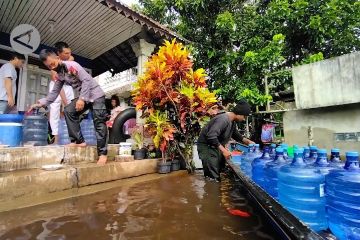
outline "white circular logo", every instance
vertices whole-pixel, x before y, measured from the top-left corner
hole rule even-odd
[[[14,28],[11,33],[10,38],[10,42],[13,49],[17,52],[23,54],[29,54],[35,51],[39,47],[40,43],[40,35],[38,31],[34,26],[27,24],[21,24]]]

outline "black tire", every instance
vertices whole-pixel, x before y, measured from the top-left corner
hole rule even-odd
[[[121,142],[125,142],[127,138],[128,140],[130,137],[130,135],[124,134],[123,131],[123,126],[126,121],[133,118],[136,118],[136,112],[135,108],[128,108],[121,112],[116,118],[113,123],[113,125],[109,132],[109,144],[118,144]]]

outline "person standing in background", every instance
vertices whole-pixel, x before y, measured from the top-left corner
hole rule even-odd
[[[3,65],[0,69],[0,114],[6,114],[14,110],[15,103],[16,87],[16,83],[17,75],[16,68],[22,68],[25,62],[25,56],[21,54],[17,53],[12,53],[11,57],[9,62]]]
[[[116,118],[124,109],[121,107],[120,106],[120,101],[118,96],[114,95],[111,98],[111,107],[112,107],[111,111],[110,118],[106,123],[109,128],[112,128],[113,123]]]
[[[66,61],[74,61],[74,57],[72,56],[72,52],[69,46],[66,42],[60,41],[56,43],[55,43],[54,47],[56,48],[57,54],[61,60]]]
[[[58,144],[58,131],[60,119],[61,107],[62,103],[65,106],[69,104],[74,98],[74,92],[71,86],[64,84],[59,96],[56,99],[50,106],[50,112],[49,121],[51,128],[52,134],[54,137],[54,144]],[[66,42],[58,42],[54,44],[58,55],[61,60],[66,61],[73,61],[74,59],[71,54],[71,50]],[[51,81],[49,87],[49,92],[51,92],[53,88],[58,77],[56,71],[51,70]]]

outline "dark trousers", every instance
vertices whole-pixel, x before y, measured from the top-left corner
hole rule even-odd
[[[94,125],[96,132],[97,146],[97,150],[99,155],[107,155],[107,130],[106,123],[107,113],[105,103],[105,97],[101,97],[90,103],[86,103],[84,109],[78,113],[75,108],[77,99],[75,99],[69,104],[65,107],[64,111],[65,119],[67,124],[69,136],[72,143],[78,143],[76,144],[84,143],[85,141],[80,128],[80,115],[86,111],[86,110],[90,110],[92,112]]]
[[[208,145],[199,143],[197,146],[199,157],[201,159],[203,166],[204,175],[205,177],[209,177],[218,180],[220,180],[220,174],[223,169],[224,169],[225,165],[225,160],[219,149],[216,148]]]

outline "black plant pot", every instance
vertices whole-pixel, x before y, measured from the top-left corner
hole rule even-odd
[[[171,162],[158,162],[158,173],[162,174],[166,174],[171,172],[171,168],[172,164]]]
[[[136,160],[140,160],[145,159],[146,155],[146,149],[144,148],[142,149],[138,149],[134,150],[134,159]]]
[[[176,171],[180,170],[180,161],[181,160],[175,159],[171,162],[171,171]]]

